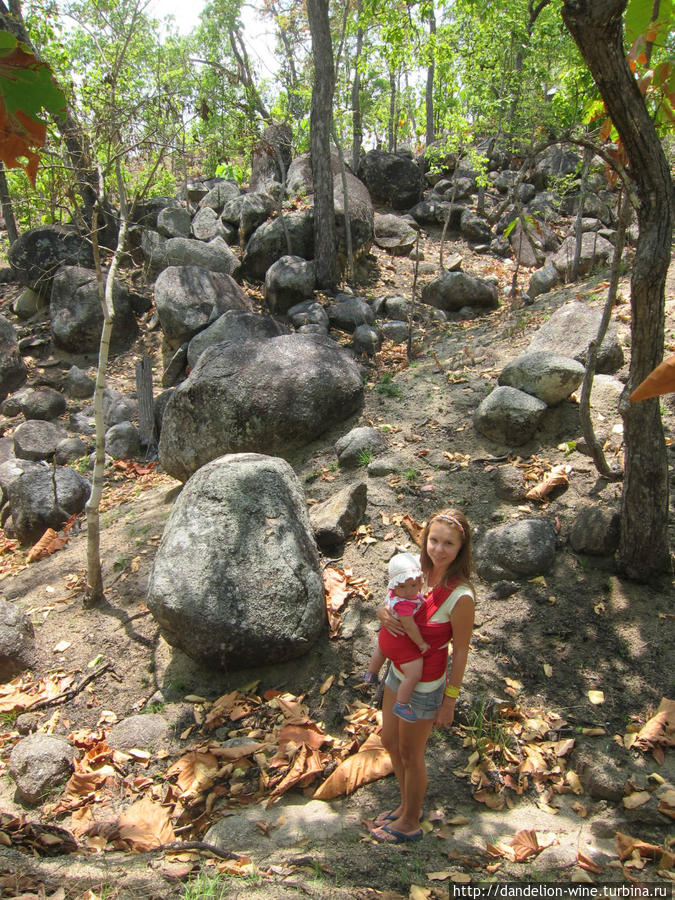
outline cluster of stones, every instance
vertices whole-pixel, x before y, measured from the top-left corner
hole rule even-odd
[[[403,342],[408,336],[409,301],[396,295],[373,300],[344,293],[321,303],[315,299],[311,164],[307,156],[283,160],[283,171],[268,154],[266,164],[255,165],[248,191],[225,179],[191,185],[182,199],[156,198],[135,208],[131,230],[132,252],[154,278],[155,321],[161,328],[169,362],[162,378],[167,389],[156,401],[156,421],[162,468],[187,484],[166,529],[150,583],[148,603],[168,640],[205,663],[231,667],[289,658],[308,649],[324,622],[317,547],[343,542],[365,513],[368,489],[361,480],[303,517],[302,491],[284,458],[361,409],[364,379],[356,360],[331,338],[331,329],[351,333],[355,355],[375,353],[384,338]],[[367,254],[373,242],[393,254],[411,254],[421,227],[444,225],[479,251],[518,255],[526,265],[544,265],[530,283],[530,296],[548,289],[567,273],[571,249],[549,228],[558,200],[545,190],[547,175],[571,172],[579,161],[563,154],[548,159],[525,184],[500,160],[492,160],[484,208],[495,209],[514,184],[523,210],[540,221],[536,238],[516,227],[503,237],[516,212],[508,208],[495,227],[476,211],[477,174],[462,161],[445,158],[431,171],[427,160],[372,151],[364,155],[356,175],[333,160],[338,252],[346,255],[346,216],[357,261]],[[92,409],[72,410],[65,430],[66,400],[87,399],[94,384],[74,366],[59,384],[22,387],[28,374],[11,323],[0,319],[0,388],[4,415],[25,418],[4,443],[7,460],[0,467],[4,522],[25,542],[84,507],[90,484],[64,462],[91,450]],[[11,247],[10,262],[25,290],[14,311],[28,319],[48,303],[50,344],[63,354],[97,353],[102,317],[91,247],[71,229],[47,225],[27,232]],[[532,353],[503,370],[499,387],[476,413],[476,427],[492,439],[514,444],[531,436],[546,408],[563,400],[579,385],[581,367],[574,352],[553,357],[545,348],[532,348]],[[499,305],[495,279],[478,279],[462,271],[458,256],[422,288],[421,300],[440,318],[472,315]],[[106,451],[113,456],[135,456],[144,451],[134,424],[134,402],[105,393]],[[150,312],[150,299],[119,281],[114,290],[113,350],[129,347],[138,335],[138,319]],[[587,207],[581,271],[609,254],[610,200],[597,190],[597,219]],[[344,467],[365,448],[377,455],[387,444],[380,432],[349,433],[336,451]],[[259,312],[236,278],[264,282],[266,312]],[[273,630],[258,601],[281,611]],[[251,572],[252,547],[265,547],[266,558]],[[389,205],[395,212],[376,214],[371,201]],[[283,190],[295,207],[282,209]]]

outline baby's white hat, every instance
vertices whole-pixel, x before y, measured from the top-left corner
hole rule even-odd
[[[389,563],[389,579],[388,589],[393,590],[399,585],[411,578],[417,578],[423,575],[419,557],[411,553],[399,553],[392,557]]]

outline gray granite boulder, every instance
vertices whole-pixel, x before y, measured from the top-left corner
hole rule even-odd
[[[547,322],[542,325],[530,341],[529,352],[545,351],[570,357],[585,365],[588,357],[588,349],[591,342],[596,340],[602,314],[602,309],[589,306],[579,301],[571,301],[555,311]],[[605,374],[614,372],[623,365],[623,352],[614,323],[610,323],[608,330],[598,352],[596,371]]]
[[[548,573],[555,558],[557,539],[555,528],[551,522],[543,518],[517,520],[489,530],[477,544],[475,556],[476,572],[487,581],[492,582],[508,579],[534,576]]]
[[[25,670],[35,665],[36,660],[35,649],[35,636],[33,624],[24,611],[16,604],[0,597],[0,683],[6,683]]]
[[[206,348],[218,343],[230,341],[241,342],[252,338],[261,339],[276,337],[289,332],[287,328],[269,316],[241,310],[229,310],[222,315],[209,326],[197,334],[190,340],[187,350],[187,362],[191,370],[196,365],[197,361]]]
[[[0,315],[0,401],[26,381],[27,375],[27,368],[19,351],[13,326],[4,316]]]
[[[361,521],[367,506],[367,485],[364,481],[348,485],[326,500],[311,507],[309,515],[315,538],[319,546],[329,549],[345,542],[349,536],[356,530]]]
[[[498,386],[482,401],[474,413],[474,425],[477,431],[497,443],[509,446],[518,446],[527,442],[534,434],[547,407],[546,403],[524,392],[508,386]]]
[[[186,483],[173,508],[160,543],[150,579],[147,604],[167,641],[204,665],[231,670],[292,659],[309,652],[325,626],[326,618],[323,583],[318,553],[311,531],[304,495],[290,464],[278,458],[246,453],[221,457],[206,464]]]
[[[498,307],[498,299],[497,290],[494,284],[459,271],[444,271],[424,286],[421,296],[422,302],[444,311],[458,311],[465,307],[492,309]]]
[[[308,261],[298,256],[286,255],[274,262],[266,272],[264,294],[270,310],[274,313],[283,314],[302,301],[312,297],[316,286],[315,264],[313,260]]]
[[[210,272],[198,266],[171,266],[161,273],[155,284],[155,302],[161,326],[167,341],[175,348],[192,337],[229,309],[248,310],[250,306],[247,296],[231,276],[224,273]]]
[[[164,248],[167,266],[197,266],[214,273],[223,273],[231,276],[240,268],[240,262],[222,237],[217,236],[207,242],[188,238],[176,237],[167,240]]]
[[[204,351],[187,379],[176,388],[165,410],[159,447],[160,460],[167,473],[184,481],[202,465],[226,452],[256,451],[282,455],[306,444],[359,409],[363,398],[363,384],[359,369],[351,356],[328,338],[291,334],[263,340],[254,339],[213,345]]]
[[[98,351],[104,321],[96,275],[93,270],[71,266],[63,266],[54,277],[50,302],[52,338],[56,346],[72,353],[84,353]],[[114,313],[111,342],[113,349],[124,349],[137,337],[138,329],[130,294],[121,281],[115,280],[113,292]]]
[[[20,283],[31,288],[42,296],[49,296],[53,278],[61,266],[83,267],[92,270],[94,266],[93,251],[90,243],[73,228],[59,225],[42,225],[24,232],[11,246],[8,253],[8,260],[11,267]]]
[[[66,738],[39,733],[35,733],[23,738],[14,746],[10,755],[8,770],[10,777],[14,780],[20,800],[28,804],[36,804],[44,800],[47,794],[70,777],[73,767],[74,749]]]
[[[554,405],[566,399],[581,385],[584,375],[584,367],[574,359],[545,351],[534,353],[526,353],[511,361],[502,371],[498,379],[499,384],[516,388],[540,399],[550,406]]]
[[[370,426],[358,426],[347,433],[336,442],[335,449],[340,466],[344,468],[351,468],[368,463],[373,456],[387,449],[387,439],[381,430]]]

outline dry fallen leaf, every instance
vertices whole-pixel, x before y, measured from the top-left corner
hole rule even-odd
[[[48,528],[37,542],[28,553],[26,559],[28,563],[38,561],[56,552],[64,547],[68,542],[68,537],[60,537],[54,529]]]
[[[319,689],[319,693],[322,695],[328,692],[332,686],[335,679],[335,675],[330,675],[324,682]]]
[[[346,758],[318,788],[312,798],[326,800],[352,792],[361,785],[369,783],[392,773],[393,768],[389,754],[384,748],[378,735],[371,734],[357,753]]]
[[[118,817],[119,832],[120,838],[128,843],[134,851],[143,852],[154,849],[166,843],[171,843],[175,841],[175,835],[170,818],[170,810],[146,797],[133,804]]]
[[[651,795],[648,791],[637,791],[623,797],[622,800],[623,804],[626,809],[635,809],[649,802]]]
[[[567,465],[560,465],[554,467],[544,476],[543,481],[531,488],[526,494],[526,498],[532,500],[543,500],[553,491],[555,487],[569,484],[569,475],[571,471],[571,466]]]
[[[579,851],[577,852],[577,865],[581,868],[596,874],[601,874],[603,871],[602,867],[596,863],[590,858]]]
[[[605,701],[604,692],[600,690],[589,690],[588,695],[589,701],[594,705],[602,705]]]

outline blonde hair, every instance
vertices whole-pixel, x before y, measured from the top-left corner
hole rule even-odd
[[[471,530],[467,519],[459,509],[449,508],[438,512],[427,521],[421,537],[421,552],[420,557],[422,570],[427,577],[434,566],[427,552],[427,544],[430,529],[433,523],[440,520],[457,529],[462,539],[462,545],[456,557],[448,566],[440,581],[447,583],[452,577],[461,576],[469,579],[473,567]]]

